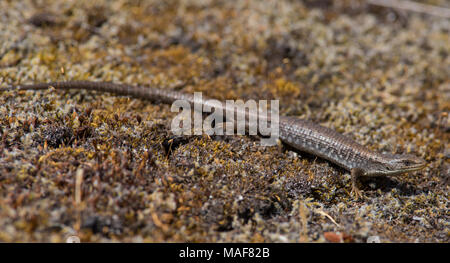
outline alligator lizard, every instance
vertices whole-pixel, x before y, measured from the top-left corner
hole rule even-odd
[[[307,120],[285,116],[279,116],[279,139],[283,142],[298,150],[312,154],[332,162],[345,169],[351,171],[352,185],[352,192],[358,197],[361,195],[357,186],[357,178],[361,176],[381,176],[396,175],[421,169],[426,165],[425,160],[410,154],[384,154],[372,151],[351,139],[329,128],[324,127]],[[157,102],[172,103],[176,100],[185,100],[192,104],[194,103],[193,95],[170,90],[159,89],[151,87],[136,86],[123,84],[116,84],[109,82],[71,81],[64,82],[55,82],[35,84],[12,86],[4,88],[0,88],[0,91],[15,90],[41,90],[51,87],[64,90],[73,89],[92,90],[112,93],[118,95],[125,95]]]

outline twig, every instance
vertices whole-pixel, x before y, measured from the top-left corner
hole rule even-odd
[[[299,242],[306,242],[308,241],[308,237],[307,232],[308,234],[308,229],[307,225],[308,223],[307,216],[308,210],[304,204],[302,203],[304,202],[299,201],[299,211],[300,221],[302,225]]]
[[[401,9],[431,15],[438,16],[446,18],[450,18],[450,9],[448,8],[419,3],[418,2],[403,0],[368,0],[368,3],[372,5],[380,6],[397,9]]]
[[[338,227],[341,228],[341,225],[340,225],[328,214],[322,210],[318,209],[316,210],[315,211],[315,212],[326,217],[333,223]]]
[[[75,200],[76,218],[76,222],[74,228],[77,233],[80,231],[81,225],[81,207],[82,189],[81,189],[83,181],[84,171],[83,169],[79,169],[76,171],[75,188]]]

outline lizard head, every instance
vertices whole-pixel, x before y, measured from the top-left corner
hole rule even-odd
[[[411,154],[384,154],[382,160],[383,161],[376,162],[377,164],[367,173],[370,175],[397,175],[418,170],[423,169],[426,165],[426,161],[421,158]]]

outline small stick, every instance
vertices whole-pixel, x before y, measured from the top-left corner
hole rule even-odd
[[[321,209],[317,209],[316,211],[315,209],[315,212],[326,217],[333,223],[338,227],[341,228],[341,225],[340,225],[328,214],[322,210]]]
[[[76,216],[76,220],[74,228],[77,233],[79,233],[81,226],[81,212],[82,208],[80,207],[81,203],[81,201],[82,189],[81,189],[83,181],[84,171],[83,169],[79,169],[76,171],[75,186],[75,202]]]
[[[405,0],[368,0],[368,3],[372,5],[380,6],[397,9],[401,9],[431,15],[438,16],[446,18],[450,18],[450,9],[448,8],[419,3],[417,2]]]

